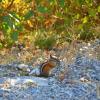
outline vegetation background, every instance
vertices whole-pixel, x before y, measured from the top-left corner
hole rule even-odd
[[[69,43],[74,40],[82,40],[87,41],[92,40],[96,38],[99,38],[100,40],[100,0],[0,0],[0,49],[6,48],[10,48],[18,44],[22,44],[26,47],[30,47],[31,43],[32,44],[36,47],[40,48],[41,49],[51,49],[56,45],[60,45],[65,42],[69,42]]]

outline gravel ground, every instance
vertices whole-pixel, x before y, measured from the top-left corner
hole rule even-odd
[[[60,69],[55,69],[56,73],[54,77],[50,77],[46,78],[34,76],[29,75],[30,72],[29,69],[32,70],[32,66],[25,66],[24,72],[21,68],[20,65],[11,64],[7,65],[0,65],[0,100],[100,100],[100,60],[96,58],[93,58],[88,55],[88,49],[93,52],[93,51],[97,50],[97,47],[99,50],[100,42],[100,41],[96,41],[95,43],[86,47],[86,45],[82,46],[79,53],[78,52],[73,63],[69,64],[68,65],[64,62],[61,63]],[[64,78],[63,80],[59,80],[58,77],[62,72],[62,70],[68,70],[66,74],[65,73]],[[24,74],[23,75],[22,77],[21,75],[22,71]],[[21,64],[22,68],[23,69],[23,66]],[[97,54],[99,54],[98,51]]]

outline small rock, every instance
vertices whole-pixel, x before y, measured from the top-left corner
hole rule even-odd
[[[32,70],[29,74],[29,75],[33,75],[38,76],[40,75],[40,71],[39,68],[36,68]]]
[[[29,66],[24,64],[21,64],[16,67],[21,70],[26,72],[30,72],[30,70]]]
[[[4,91],[0,89],[0,97],[3,97]]]

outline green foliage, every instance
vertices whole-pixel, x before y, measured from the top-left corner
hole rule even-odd
[[[84,5],[85,0],[76,0],[76,3],[81,6],[83,3]]]
[[[27,20],[31,18],[34,14],[32,10],[30,10],[24,15],[24,19]]]
[[[60,6],[63,8],[65,5],[65,0],[60,0]]]
[[[97,9],[100,14],[100,7],[99,5]]]
[[[96,12],[98,12],[94,9],[89,9],[89,16],[94,17],[96,16]]]
[[[46,38],[45,36],[44,38],[42,37],[37,38],[35,41],[35,46],[37,46],[41,49],[50,49],[48,50],[52,49],[52,48],[56,43],[55,37],[51,36]]]
[[[41,36],[38,38],[36,38],[35,43],[36,46],[38,46],[43,49],[45,48],[49,49],[50,48],[54,45],[56,41],[55,39],[54,34],[49,34],[50,31],[53,32],[57,33],[59,34],[55,34],[56,37],[61,37],[63,41],[63,36],[68,37],[68,41],[75,39],[89,40],[91,39],[100,37],[100,29],[98,28],[97,30],[96,26],[100,27],[100,2],[97,0],[14,0],[14,3],[13,0],[0,0],[0,31],[2,31],[4,36],[4,39],[2,40],[5,44],[2,44],[1,42],[0,44],[0,48],[4,47],[4,45],[6,44],[6,45],[10,46],[16,41],[18,41],[20,34],[21,33],[27,33],[29,36],[32,31],[35,31],[35,35],[33,37],[36,35],[38,30],[43,30],[47,31],[48,30],[49,32],[46,33],[46,37],[41,35],[44,35],[42,34],[38,34]]]
[[[91,40],[92,37],[93,39],[93,33],[89,32],[85,31],[87,32],[83,31],[85,32],[81,32],[80,35],[80,39],[85,40]]]
[[[18,35],[20,34],[16,31],[11,33],[11,38],[13,41],[17,41],[18,39]]]
[[[40,5],[40,6],[37,7],[38,11],[42,13],[48,13],[49,11],[50,10],[46,7]]]

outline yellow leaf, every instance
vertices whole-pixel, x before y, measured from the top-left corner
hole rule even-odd
[[[80,16],[79,12],[76,16],[76,17],[78,20]]]
[[[86,16],[82,19],[83,21],[83,23],[87,23],[88,21],[88,17]]]
[[[19,0],[15,0],[15,3],[19,3],[21,1]]]
[[[29,19],[27,22],[30,27],[33,27],[33,25],[31,21]]]
[[[98,6],[98,12],[100,12],[100,6]]]

